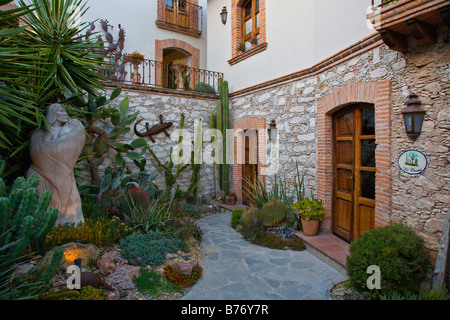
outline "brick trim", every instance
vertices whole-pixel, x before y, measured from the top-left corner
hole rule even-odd
[[[173,48],[180,49],[186,52],[190,57],[190,67],[199,69],[200,65],[200,50],[194,47],[188,43],[184,41],[177,39],[168,39],[164,40],[155,40],[155,61],[163,62],[163,50],[169,48]],[[159,66],[155,66],[155,86],[162,86],[162,70]],[[195,83],[195,79],[191,79],[191,83]],[[190,75],[193,77],[195,75]]]
[[[328,233],[332,233],[332,207],[333,187],[332,174],[333,170],[332,145],[332,114],[345,106],[354,103],[369,103],[374,104],[375,111],[376,157],[376,180],[375,187],[376,191],[375,222],[375,227],[385,226],[389,221],[389,217],[391,212],[391,173],[390,166],[391,162],[390,121],[391,110],[390,103],[391,97],[390,80],[376,82],[365,82],[351,83],[346,86],[336,90],[317,102],[318,132],[318,143],[317,150],[318,154],[317,173],[318,185],[317,190],[318,198],[322,201],[325,211],[325,218],[321,225],[321,230]]]
[[[264,167],[266,163],[266,119],[256,118],[245,118],[233,123],[233,128],[236,132],[243,130],[253,129],[257,131],[258,140],[257,145],[258,149],[257,152],[258,180],[264,183]],[[242,164],[238,164],[238,150],[243,148],[243,140],[241,136],[237,135],[234,140],[234,159],[232,183],[232,191],[236,194],[238,203],[242,203]]]

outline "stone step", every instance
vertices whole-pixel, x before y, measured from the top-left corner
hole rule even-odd
[[[344,275],[347,275],[346,266],[346,259],[349,254],[349,244],[336,236],[332,234],[326,233],[321,233],[315,236],[307,236],[303,234],[304,233],[300,231],[295,234],[303,240],[308,250],[322,260],[334,267],[340,272]]]

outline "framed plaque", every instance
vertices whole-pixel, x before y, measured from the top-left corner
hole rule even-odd
[[[426,156],[423,152],[414,149],[410,149],[405,151],[401,153],[398,159],[398,164],[401,170],[406,173],[411,175],[420,174],[425,171],[428,165],[428,160]]]

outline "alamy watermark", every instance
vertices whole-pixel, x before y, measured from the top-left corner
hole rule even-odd
[[[372,290],[375,289],[381,289],[381,271],[379,266],[375,265],[371,265],[367,268],[366,273],[371,275],[367,278],[366,284],[368,289]]]

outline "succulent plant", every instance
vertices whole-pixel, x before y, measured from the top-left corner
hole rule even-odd
[[[246,225],[253,219],[255,218],[259,218],[260,217],[260,213],[257,207],[246,207],[242,213],[240,220],[241,224]]]
[[[287,217],[288,209],[282,201],[275,199],[273,199],[264,204],[260,211],[260,215],[264,225],[267,226],[277,226],[281,224]]]

